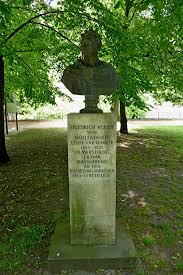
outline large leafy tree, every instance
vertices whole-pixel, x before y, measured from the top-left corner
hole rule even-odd
[[[52,69],[61,73],[67,64],[75,60],[79,54],[78,48],[80,33],[87,28],[95,28],[103,37],[103,47],[100,54],[102,59],[113,64],[116,68],[121,77],[121,85],[116,94],[121,103],[121,132],[127,132],[127,125],[125,115],[125,106],[132,104],[139,107],[144,108],[143,95],[149,93],[159,100],[167,100],[177,103],[182,103],[183,95],[182,78],[183,74],[182,59],[182,13],[183,5],[181,0],[121,0],[117,1],[109,0],[100,1],[66,0],[59,2],[56,8],[52,8],[43,1],[20,0],[10,1],[0,1],[1,22],[0,50],[1,58],[5,60],[5,90],[6,94],[16,91],[22,99],[26,98],[35,103],[52,101],[56,92],[51,84],[48,73]],[[3,82],[2,80],[0,93],[3,94]],[[2,136],[3,123],[1,123],[1,134]],[[1,103],[3,98],[1,95]]]
[[[20,101],[24,101],[28,100],[32,104],[36,105],[47,102],[54,103],[54,97],[58,91],[54,87],[50,78],[50,70],[54,71],[55,67],[61,70],[65,63],[69,63],[79,51],[79,47],[72,42],[63,32],[60,32],[56,22],[64,21],[64,11],[52,8],[43,1],[20,0],[10,1],[0,1],[0,25],[1,29],[0,40],[0,163],[5,163],[10,160],[5,147],[4,124],[3,104],[5,96],[11,98],[14,93]],[[64,64],[63,54],[66,61]]]
[[[141,0],[137,1],[133,0],[117,1],[112,12],[121,24],[121,28],[118,28],[119,32],[110,33],[113,35],[111,51],[112,61],[118,69],[122,79],[121,84],[121,88],[118,94],[123,107],[132,103],[139,107],[143,108],[144,106],[142,99],[143,94],[151,93],[156,99],[169,101],[181,104],[183,101],[183,91],[181,84],[183,79],[182,48],[182,38],[183,38],[181,26],[183,22],[182,14],[183,2],[174,0],[170,1],[161,0],[157,1]],[[126,130],[122,123],[121,131]]]
[[[121,86],[117,93],[121,103],[121,132],[127,132],[127,127],[124,107],[132,104],[140,108],[146,108],[144,101],[143,103],[144,94],[150,93],[155,98],[161,101],[169,101],[181,104],[183,101],[183,88],[181,84],[183,80],[182,47],[183,36],[182,29],[183,19],[182,15],[183,5],[182,1],[176,0],[169,0],[171,1],[161,0],[157,1],[153,0],[141,0],[97,1],[89,1],[73,0],[71,4],[69,0],[64,2],[68,9],[78,11],[78,18],[81,11],[85,11],[90,19],[87,24],[99,30],[103,37],[104,46],[101,55],[105,60],[113,64],[118,71],[121,77]],[[72,23],[74,28],[75,22]]]

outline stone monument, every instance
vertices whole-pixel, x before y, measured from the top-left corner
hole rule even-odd
[[[99,34],[91,30],[89,31],[85,31],[82,35],[81,44],[81,48],[83,56],[83,59],[79,59],[75,64],[69,66],[64,72],[62,81],[69,90],[74,94],[81,95],[85,95],[85,108],[79,112],[83,113],[102,113],[102,111],[97,108],[97,102],[100,95],[111,95],[119,85],[119,78],[113,67],[109,64],[105,62],[99,60],[98,53],[101,47],[101,39]]]
[[[49,255],[49,268],[51,272],[59,272],[66,267],[87,269],[106,268],[134,267],[136,263],[135,249],[133,243],[124,231],[123,225],[120,221],[116,223],[116,121],[115,116],[111,113],[103,113],[97,106],[99,95],[110,95],[119,85],[119,77],[111,65],[99,60],[98,53],[101,47],[101,38],[94,30],[84,31],[81,40],[81,47],[83,58],[66,68],[63,75],[63,82],[68,89],[74,94],[85,95],[85,108],[80,111],[80,114],[68,114],[68,163],[70,218],[70,224],[61,224],[57,225]]]

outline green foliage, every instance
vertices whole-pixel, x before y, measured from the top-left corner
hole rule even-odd
[[[50,71],[57,73],[60,79],[65,67],[76,60],[80,54],[79,46],[80,34],[87,28],[93,28],[101,34],[103,42],[103,46],[99,57],[115,66],[121,78],[121,84],[116,96],[122,99],[127,106],[133,105],[138,107],[144,94],[150,93],[160,101],[171,101],[177,104],[183,103],[183,90],[182,83],[183,69],[182,34],[183,16],[182,18],[183,5],[182,1],[177,0],[163,1],[147,0],[143,1],[137,0],[109,0],[99,1],[67,0],[58,2],[57,6],[53,7],[41,0],[34,1],[30,0],[23,0],[7,1],[0,0],[0,7],[0,52],[5,56],[6,96],[15,92],[20,101],[28,100],[36,105],[47,102],[53,103],[58,90],[54,87]],[[48,13],[37,17],[33,20],[32,18],[43,13]]]
[[[60,110],[57,105],[45,104],[47,105],[40,106],[37,108],[33,107],[26,103],[23,104],[22,103],[19,109],[19,114],[18,116],[20,120],[33,119],[63,119],[63,118],[66,114],[66,110]]]
[[[134,241],[146,274],[174,274],[181,273],[181,263],[182,231],[178,230],[182,225],[182,194],[180,190],[182,182],[182,157],[183,149],[182,145],[183,127],[179,126],[159,127],[140,129],[138,133],[131,133],[130,135],[118,136],[117,163],[117,214],[128,222],[131,237]],[[0,214],[3,222],[1,228],[0,262],[1,266],[0,274],[30,274],[39,273],[41,265],[44,273],[47,267],[47,255],[50,245],[50,240],[55,228],[55,224],[68,218],[67,136],[66,129],[31,129],[14,134],[10,134],[8,140],[8,146],[15,161],[0,169],[1,185],[7,187],[2,189]],[[156,241],[155,245],[145,246],[143,242],[144,236],[153,237]],[[172,234],[175,241],[168,245],[164,241],[166,236]],[[148,213],[139,202],[143,196],[148,205]],[[137,195],[133,198],[122,197],[130,190]],[[163,206],[167,210],[162,217],[158,211]],[[20,252],[20,257],[16,258],[15,249]],[[17,266],[19,262],[19,267],[26,266],[25,270],[21,271]],[[2,268],[2,261],[6,263],[6,267]],[[155,216],[160,223],[154,223]]]
[[[169,100],[176,103],[181,103],[183,99],[183,91],[181,86],[182,78],[182,43],[179,41],[182,36],[182,30],[180,33],[182,18],[180,18],[180,12],[181,2],[171,1],[168,5],[163,1],[127,1],[93,1],[72,1],[71,4],[69,0],[64,2],[67,9],[74,10],[87,26],[91,27],[97,30],[102,34],[103,40],[103,47],[100,56],[105,60],[113,64],[118,71],[121,77],[121,85],[116,94],[124,101],[127,106],[132,104],[138,106],[143,95],[150,92],[156,99]],[[85,22],[85,18],[81,16],[81,11],[88,11],[87,14],[91,22]],[[73,26],[77,25],[73,16]],[[179,67],[179,73],[176,68],[176,67]],[[82,14],[84,17],[84,12]]]
[[[127,117],[130,118],[134,119],[139,118],[137,119],[141,118],[144,118],[145,116],[146,111],[144,110],[142,110],[137,107],[133,105],[130,105],[130,106],[126,108]]]
[[[144,237],[143,242],[145,246],[151,246],[155,244],[155,240],[154,237],[153,237],[149,235],[148,235]]]
[[[54,87],[51,71],[55,72],[56,68],[61,74],[63,69],[71,60],[70,56],[73,57],[77,53],[76,49],[72,47],[68,41],[63,39],[63,37],[49,28],[50,26],[56,28],[57,26],[56,21],[60,21],[64,18],[63,13],[48,6],[41,1],[35,1],[33,5],[30,4],[34,1],[25,1],[16,0],[13,4],[8,1],[4,4],[0,3],[0,11],[2,15],[2,19],[0,22],[0,26],[4,31],[0,40],[0,51],[3,55],[5,59],[5,91],[7,99],[12,94],[16,94],[17,99],[21,102],[27,101],[36,106],[47,102],[51,103],[55,103],[55,96],[59,93],[58,89]],[[25,22],[28,22],[32,18],[39,14],[43,14],[46,13],[50,13],[50,14],[36,18],[28,24],[21,28]]]
[[[32,248],[39,244],[42,239],[42,238],[47,230],[46,226],[41,225],[41,226],[37,225],[33,225],[30,227],[18,227],[16,231],[12,233],[10,238],[5,239],[6,243],[0,245],[0,252],[1,256],[0,263],[0,269],[1,271],[10,270],[12,271],[19,270],[23,267],[25,258],[27,253],[31,251]]]
[[[165,222],[162,226],[163,237],[162,239],[163,243],[165,246],[169,246],[176,241],[176,237],[175,239],[174,233],[170,224],[166,223]]]
[[[183,272],[183,262],[182,262],[178,264],[177,263],[176,270],[182,272]]]

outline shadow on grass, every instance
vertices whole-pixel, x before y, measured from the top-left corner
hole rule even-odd
[[[8,165],[1,167],[0,173],[1,195],[1,217],[2,225],[0,230],[1,236],[1,240],[0,251],[1,255],[0,262],[0,273],[13,272],[26,268],[27,273],[33,266],[37,268],[41,267],[47,258],[48,248],[51,236],[57,221],[68,218],[68,187],[67,164],[67,132],[63,129],[35,129],[33,130],[26,130],[16,135],[10,134],[8,141],[8,149],[12,161]]]
[[[183,133],[183,127],[156,127],[143,129],[139,129],[137,133],[132,133],[128,135],[118,135],[117,160],[117,210],[118,216],[124,217],[129,226],[132,237],[138,250],[145,269],[147,272],[176,272],[177,268],[181,268],[181,256],[180,252],[181,248],[182,231],[180,230],[183,216],[182,215],[181,204],[182,196],[180,191],[182,179],[182,163],[183,149],[182,145]]]
[[[38,274],[46,269],[47,258],[50,240],[57,222],[69,218],[68,205],[67,144],[67,133],[65,129],[55,129],[37,129],[23,131],[16,135],[12,134],[7,138],[8,150],[12,161],[7,165],[0,168],[1,216],[2,225],[0,229],[0,274]],[[117,216],[122,217],[127,221],[133,239],[146,271],[156,273],[160,271],[167,272],[181,271],[182,265],[180,252],[181,248],[181,230],[179,230],[182,220],[182,208],[180,203],[182,199],[181,189],[182,179],[182,156],[183,152],[182,143],[182,133],[183,127],[154,127],[153,129],[141,130],[134,134],[118,136],[117,161]]]

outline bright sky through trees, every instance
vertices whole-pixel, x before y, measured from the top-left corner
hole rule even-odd
[[[49,5],[43,5],[43,1],[33,0],[24,0],[26,4],[22,5],[22,0],[6,1],[0,0],[0,54],[4,71],[5,85],[1,84],[0,91],[3,95],[1,101],[3,102],[4,92],[6,98],[11,98],[14,93],[21,102],[28,102],[35,106],[48,102],[53,104],[58,91],[49,77],[50,70],[55,70],[61,76],[65,68],[76,61],[80,54],[79,43],[81,33],[86,29],[93,28],[101,35],[103,44],[100,54],[100,58],[115,67],[121,78],[121,84],[116,96],[120,99],[124,106],[134,106],[141,109],[146,108],[143,99],[145,95],[149,94],[160,101],[169,101],[180,105],[183,101],[183,30],[183,19],[182,15],[183,7],[183,2],[178,0],[157,0],[122,0],[116,1],[110,0],[96,1],[86,0],[64,0],[60,5],[56,5],[58,1],[45,0]],[[146,11],[152,6],[152,16],[147,16]],[[2,121],[3,121],[3,109],[1,105]],[[5,131],[1,129],[2,136]]]
[[[45,0],[46,3],[50,6],[55,8],[56,6],[57,8],[57,2],[60,0]]]

